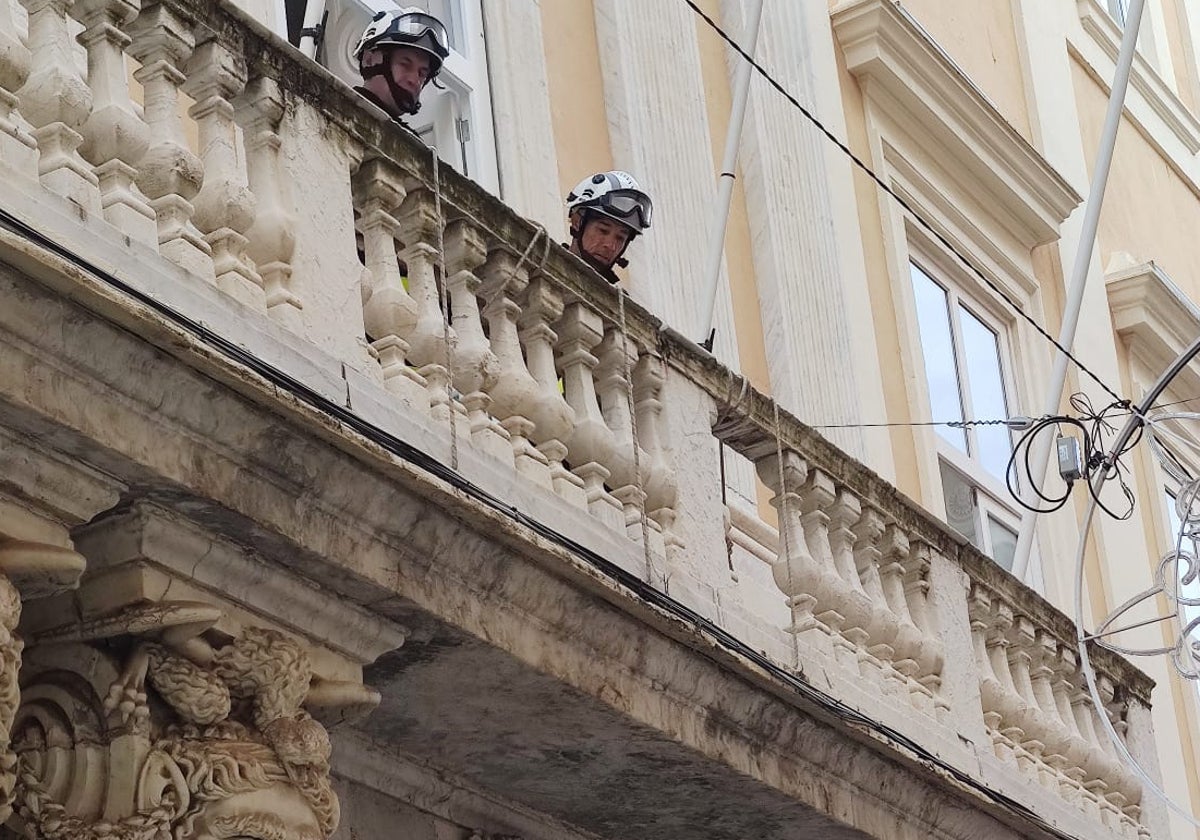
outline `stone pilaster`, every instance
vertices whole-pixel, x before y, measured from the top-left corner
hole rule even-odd
[[[846,165],[839,151],[756,73],[752,82],[742,145],[741,167],[751,232],[772,393],[802,420],[816,424],[844,424],[862,421],[860,391],[852,358],[874,358],[874,340],[861,261],[856,266],[846,260],[838,239],[848,237],[858,246],[857,228],[843,231],[843,219],[854,220],[853,209],[841,214],[834,188],[850,192],[850,177],[837,178]],[[837,91],[826,6],[785,2],[770,5],[764,14],[756,57],[788,91],[827,120],[830,109],[817,107],[822,83]],[[822,433],[857,458],[865,455],[863,436],[859,430],[829,430]],[[744,0],[723,0],[724,24],[734,33],[744,28]],[[836,130],[840,121],[840,102],[835,103],[838,119],[830,124]],[[741,59],[730,51],[731,69]],[[853,330],[854,321],[862,322],[863,330]]]
[[[502,199],[518,212],[544,225],[557,242],[566,238],[564,200],[558,191],[557,166],[545,58],[541,45],[542,33],[540,8],[537,0],[507,0],[503,3],[482,3],[491,66],[503,69],[491,75],[492,110],[496,129],[496,140]]]
[[[711,142],[695,17],[686,5],[673,3],[596,3],[596,25],[614,165],[632,172],[655,202],[655,227],[631,246],[629,275],[632,295],[686,336],[699,332],[705,285],[705,248],[698,245],[710,241],[710,214],[717,195],[717,168]],[[736,369],[738,364],[726,272],[722,268],[716,322],[718,328],[716,355]]]

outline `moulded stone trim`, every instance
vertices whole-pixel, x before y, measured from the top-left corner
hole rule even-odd
[[[1153,261],[1109,272],[1106,278],[1106,290],[1115,333],[1128,343],[1132,352],[1139,356],[1151,371],[1165,370],[1175,359],[1200,333],[1200,308],[1185,295],[1155,263]],[[1186,368],[1180,376],[1193,380],[1192,386],[1200,386],[1200,378]]]
[[[1082,199],[1060,173],[1012,126],[963,71],[895,0],[853,0],[835,7],[830,18],[844,53],[847,68],[860,82],[873,104],[916,137],[928,137],[947,154],[940,160],[949,175],[960,183],[974,184],[1020,228],[1014,232],[1028,248],[1059,239],[1059,227]]]
[[[1140,52],[1136,52],[1129,82],[1143,98],[1150,109],[1185,147],[1190,155],[1200,152],[1200,122],[1181,101],[1154,67]],[[1077,8],[1083,29],[1111,61],[1117,60],[1122,38],[1121,30],[1111,16],[1097,0],[1077,0]],[[1104,67],[1103,79],[1106,86],[1110,84],[1111,71]],[[1080,58],[1095,71],[1101,70],[1085,57]],[[1145,124],[1131,113],[1136,122]],[[1126,110],[1131,110],[1127,101]]]

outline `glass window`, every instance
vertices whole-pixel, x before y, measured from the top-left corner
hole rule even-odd
[[[915,263],[910,267],[930,406],[930,419],[935,421],[990,420],[1005,419],[1008,415],[998,334],[972,312],[954,292],[937,283]],[[1011,434],[1005,425],[973,426],[966,429],[939,425],[937,430],[940,437],[979,464],[995,479],[1003,482],[1012,446]]]
[[[1003,420],[1009,415],[1000,335],[952,285],[940,283],[914,262],[910,270],[925,377],[930,406],[930,419],[941,423],[968,420]],[[947,523],[1005,569],[1011,569],[1015,552],[1018,517],[1000,501],[1006,491],[1003,484],[1012,448],[1011,432],[1005,425],[954,427],[938,424],[938,468]]]
[[[990,547],[990,556],[1003,568],[1011,572],[1015,555],[1018,535],[1016,531],[1000,521],[990,513],[987,518]]]
[[[935,420],[958,421],[963,420],[962,401],[957,375],[954,346],[950,326],[949,302],[946,292],[913,264],[911,273],[932,416]],[[967,453],[966,433],[964,429],[947,426],[936,426],[938,434],[961,451]]]
[[[1124,27],[1126,21],[1129,4],[1129,0],[1107,0],[1107,6],[1110,14],[1119,26]]]

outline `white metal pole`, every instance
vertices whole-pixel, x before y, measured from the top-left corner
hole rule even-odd
[[[705,295],[702,299],[705,307],[701,324],[701,342],[711,350],[711,334],[719,285],[721,261],[724,249],[737,157],[748,97],[752,66],[749,61],[739,56],[740,61],[734,83],[732,104],[718,184],[718,196],[714,206],[705,275],[707,282]],[[764,0],[751,0],[745,42],[741,46],[751,58],[755,54]]]
[[[315,34],[323,19],[327,5],[327,0],[308,0],[303,18],[302,31],[299,41],[299,50],[309,58],[316,59],[317,39]]]
[[[1081,230],[1079,244],[1074,263],[1058,343],[1069,350],[1073,346],[1104,196],[1119,127],[1145,0],[1131,0],[1124,25],[1124,31]],[[1045,479],[1052,442],[1049,435],[1043,433],[1032,443],[1031,464],[1033,475],[1021,492],[1026,503],[1035,507],[1039,502],[1035,489],[1040,489]],[[1025,511],[1021,521],[1012,572],[1023,581],[1028,569],[1038,516],[1034,511]],[[1056,355],[1044,402],[1044,414],[1057,415],[1066,378],[1068,359],[1060,349]]]

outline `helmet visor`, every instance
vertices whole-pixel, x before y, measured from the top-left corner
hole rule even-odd
[[[636,224],[639,229],[644,230],[650,228],[652,216],[652,205],[650,197],[638,190],[622,189],[610,191],[601,196],[597,203],[598,207],[603,208],[606,212],[627,222]]]
[[[449,55],[449,42],[447,32],[441,21],[431,15],[420,13],[411,13],[400,16],[393,20],[380,40],[387,41],[387,36],[392,35],[404,36],[406,42],[417,42],[427,37],[433,47],[443,58]]]

